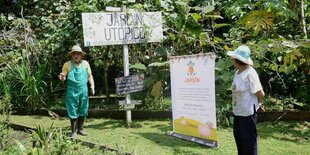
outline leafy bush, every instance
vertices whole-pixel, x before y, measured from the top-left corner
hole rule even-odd
[[[52,128],[52,124],[49,129],[45,129],[42,125],[37,125],[36,131],[32,131],[31,139],[26,139],[33,142],[33,147],[29,146],[22,142],[18,139],[10,139],[10,145],[6,145],[5,147],[0,149],[0,154],[27,154],[32,155],[36,154],[41,155],[57,154],[68,155],[78,155],[83,154],[87,155],[98,154],[117,154],[114,152],[100,149],[99,146],[95,146],[95,148],[91,149],[83,145],[79,142],[71,139],[65,135],[61,128]],[[118,154],[122,154],[121,152]]]
[[[47,65],[46,63],[42,64],[37,64],[37,66],[31,66],[30,62],[26,59],[23,59],[21,63],[10,66],[8,71],[11,78],[11,83],[14,88],[14,92],[16,96],[19,100],[23,101],[25,107],[35,108],[43,106],[45,98],[45,91],[47,90],[47,86],[44,80],[49,75],[45,74],[48,73],[47,70]]]
[[[8,143],[8,137],[10,120],[11,110],[11,103],[10,103],[12,98],[11,93],[11,88],[7,81],[9,80],[6,75],[7,74],[0,74],[0,110],[3,117],[3,122],[0,123],[0,150],[6,147]]]
[[[220,55],[219,58],[215,65],[215,77],[216,85],[215,89],[216,93],[216,109],[217,109],[216,113],[217,119],[217,124],[225,126],[230,125],[229,121],[228,112],[230,112],[232,107],[231,104],[231,87],[232,79],[234,72],[235,71],[231,70],[232,66],[232,61],[228,60],[221,59]]]
[[[292,98],[288,98],[284,97],[276,98],[268,96],[264,101],[265,109],[267,111],[297,111],[301,109],[306,110],[310,108],[306,106],[306,104],[299,102],[296,99]]]

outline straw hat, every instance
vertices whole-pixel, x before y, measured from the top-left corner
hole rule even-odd
[[[250,59],[251,52],[248,46],[244,45],[239,46],[237,49],[236,49],[233,51],[228,51],[227,54],[228,55],[245,63],[252,66],[253,64],[253,62],[251,58]]]
[[[78,52],[82,53],[83,57],[86,53],[83,51],[82,51],[81,47],[78,45],[74,45],[69,53],[71,55],[72,52]]]

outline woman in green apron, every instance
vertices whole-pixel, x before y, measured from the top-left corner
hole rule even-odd
[[[94,96],[95,92],[94,87],[94,82],[90,66],[88,62],[84,60],[82,60],[82,56],[86,54],[78,45],[74,45],[69,53],[72,59],[72,60],[68,61],[63,65],[62,70],[59,76],[59,80],[63,81],[67,80],[66,101],[66,105],[68,116],[71,122],[71,137],[76,139],[77,134],[87,135],[83,128],[85,119],[88,114],[89,99],[88,98],[88,88],[87,83],[90,83],[91,92]]]

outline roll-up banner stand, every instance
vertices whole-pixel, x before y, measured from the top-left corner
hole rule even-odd
[[[170,57],[171,86],[172,107],[173,127],[173,131],[170,135],[187,140],[212,147],[218,147],[216,117],[215,94],[215,59],[216,57],[214,53],[205,53],[196,55],[176,56]]]

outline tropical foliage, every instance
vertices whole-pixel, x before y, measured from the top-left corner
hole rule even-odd
[[[258,70],[265,89],[270,98],[266,103],[275,104],[284,104],[288,107],[297,107],[307,110],[310,106],[310,69],[309,52],[310,44],[303,26],[309,31],[310,23],[309,2],[301,0],[259,0],[255,1],[245,0],[197,0],[193,1],[187,0],[157,0],[153,1],[147,0],[105,0],[101,1],[97,0],[74,0],[34,1],[18,0],[19,1],[1,1],[0,23],[1,27],[0,44],[0,74],[6,77],[11,88],[12,104],[17,106],[42,107],[46,99],[53,99],[54,96],[63,92],[64,84],[57,80],[62,64],[69,59],[67,53],[73,44],[83,44],[81,12],[103,12],[107,6],[121,7],[121,5],[147,12],[156,11],[162,12],[163,20],[164,41],[160,43],[137,44],[129,46],[130,52],[130,70],[131,74],[142,73],[146,74],[147,90],[142,98],[159,98],[163,102],[163,96],[170,96],[169,71],[168,57],[175,55],[185,55],[211,52],[215,52],[217,56],[216,65],[216,91],[218,115],[225,121],[225,114],[230,108],[230,86],[233,68],[225,53],[235,48],[242,43],[247,43],[253,52],[254,65]],[[114,92],[114,78],[123,75],[122,64],[122,46],[105,46],[103,47],[93,47],[84,49],[89,55],[85,58],[90,61],[95,77],[97,93],[109,95]],[[305,26],[301,14],[304,10]],[[148,104],[149,99],[144,99],[143,104]],[[1,96],[5,93],[1,88]]]

